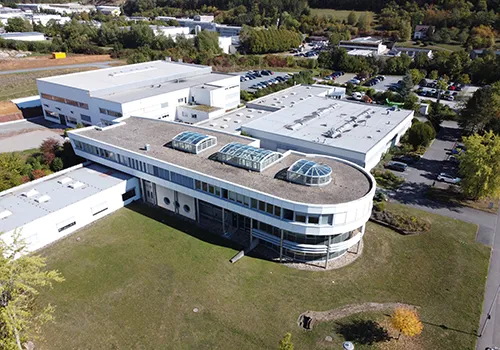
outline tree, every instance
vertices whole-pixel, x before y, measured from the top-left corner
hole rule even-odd
[[[499,82],[483,87],[474,92],[473,96],[468,100],[464,108],[459,115],[459,125],[467,134],[480,133],[491,130],[500,135],[500,82]]]
[[[406,99],[411,92],[413,88],[415,83],[413,80],[412,76],[409,71],[403,78],[401,83],[399,92],[403,99]]]
[[[23,350],[23,344],[37,333],[41,324],[52,320],[54,308],[50,304],[39,310],[32,307],[41,287],[52,287],[52,283],[65,281],[57,270],[45,271],[46,264],[45,259],[37,255],[28,255],[26,244],[20,237],[20,233],[16,232],[13,235],[13,242],[9,245],[0,239],[0,285],[2,286],[0,300],[0,348],[5,349],[13,349]]]
[[[402,20],[401,25],[399,32],[399,40],[402,41],[407,41],[411,39],[412,29],[413,31],[412,26],[410,21],[403,21]]]
[[[493,28],[490,26],[480,25],[480,26],[472,28],[471,33],[467,40],[466,45],[471,47],[475,49],[492,47],[495,42],[495,34]]]
[[[292,334],[290,333],[286,333],[283,338],[283,339],[280,340],[279,345],[279,350],[293,350],[294,348],[294,346],[291,340],[292,336]]]
[[[454,110],[449,107],[438,102],[431,102],[430,106],[430,110],[429,114],[427,118],[434,128],[435,130],[439,131],[441,124],[443,120],[454,120],[458,114]]]
[[[417,312],[413,310],[403,307],[397,307],[394,311],[391,317],[391,322],[394,328],[396,328],[402,334],[412,337],[421,334],[423,329],[423,325],[418,316]]]
[[[216,32],[211,32],[206,30],[202,30],[195,38],[195,46],[200,53],[204,53],[210,56],[218,55],[222,53],[218,40],[219,40],[219,34]]]
[[[412,145],[415,150],[422,146],[426,146],[434,139],[436,135],[435,131],[433,127],[427,123],[423,123],[418,121],[412,125],[408,131],[408,142]]]
[[[464,137],[463,141],[466,151],[459,155],[459,168],[462,179],[460,183],[462,189],[465,195],[473,199],[489,198],[496,199],[500,197],[500,137],[490,131],[483,135],[475,134],[468,137]]]
[[[23,18],[19,17],[15,17],[13,18],[9,18],[7,22],[7,27],[6,25],[5,30],[8,32],[29,32],[33,30],[31,23],[27,20]]]
[[[363,12],[358,19],[357,26],[359,30],[365,32],[370,30],[373,19],[372,20],[372,15],[368,12]]]
[[[353,11],[351,11],[348,16],[347,19],[347,23],[350,25],[354,26],[356,24],[357,20],[357,16],[355,12]]]
[[[64,165],[63,164],[63,160],[59,157],[57,157],[53,159],[50,165],[51,170],[55,172],[62,170]]]

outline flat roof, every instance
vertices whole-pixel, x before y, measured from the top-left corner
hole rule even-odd
[[[311,158],[318,162],[325,163],[333,169],[333,180],[330,184],[320,187],[303,186],[276,178],[277,174],[305,155],[295,152],[290,152],[273,165],[261,172],[255,172],[222,163],[210,158],[225,145],[232,142],[247,144],[257,141],[250,138],[185,124],[173,122],[135,117],[123,119],[123,124],[109,127],[99,130],[93,127],[76,130],[70,133],[105,143],[140,154],[147,156],[209,176],[287,200],[312,204],[336,204],[352,201],[361,198],[369,192],[373,185],[365,171],[339,160],[321,156]],[[193,131],[217,137],[217,145],[198,154],[189,154],[166,146],[174,137],[184,131]],[[146,141],[150,145],[150,149],[147,153],[143,148]]]
[[[248,107],[244,107],[222,115],[218,117],[206,120],[196,124],[198,126],[226,132],[235,133],[239,133],[242,126],[249,122],[263,117],[271,113],[270,111]]]
[[[353,49],[347,52],[347,54],[351,56],[363,56],[365,57],[372,56],[374,52],[373,50],[354,49]]]
[[[323,97],[313,96],[289,107],[270,114],[265,117],[251,122],[243,126],[243,130],[251,134],[253,130],[283,136],[291,139],[289,143],[293,143],[293,139],[309,142],[313,144],[320,144],[361,153],[366,153],[393,129],[412,114],[412,111],[357,102],[332,99]],[[341,130],[337,138],[325,137],[324,133],[330,130]]]
[[[41,35],[43,36],[45,34],[38,32],[10,32],[8,33],[1,33],[0,36],[6,38],[11,37],[30,36],[37,35]]]
[[[148,62],[108,68],[98,70],[81,72],[38,79],[40,81],[48,82],[89,91],[89,92],[132,85],[137,86],[142,86],[147,85],[152,81],[167,81],[188,76],[192,76],[198,74],[203,74],[211,71],[211,67],[179,62],[159,61]]]
[[[121,103],[125,103],[142,99],[153,96],[199,85],[210,83],[214,84],[217,81],[232,77],[232,75],[212,72],[207,74],[192,77],[188,77],[178,80],[168,81],[166,76],[163,82],[149,85],[133,87],[126,90],[108,93],[97,93],[92,96],[95,97],[114,102]]]
[[[0,213],[7,210],[13,214],[0,220],[0,232],[8,232],[47,215],[58,211],[66,207],[114,186],[131,178],[131,176],[110,168],[97,164],[90,164],[51,178],[42,178],[40,182],[33,184],[28,184],[18,189],[8,190],[0,193]],[[48,201],[41,203],[36,202],[35,199],[48,194],[50,198]],[[84,185],[74,189],[69,187],[70,184],[78,181]],[[22,193],[27,193],[34,190],[38,193],[30,197],[25,197]],[[65,183],[59,183],[63,178]]]

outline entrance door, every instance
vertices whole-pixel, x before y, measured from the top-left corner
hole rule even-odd
[[[148,181],[144,180],[144,187],[146,202],[151,204],[156,205],[157,204],[156,199],[156,193],[154,184]]]
[[[60,125],[61,124],[65,126],[67,126],[66,116],[62,114],[59,114]]]

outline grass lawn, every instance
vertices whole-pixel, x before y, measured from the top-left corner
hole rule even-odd
[[[453,189],[450,185],[449,188],[445,189],[434,187],[430,188],[426,194],[428,198],[442,203],[446,203],[457,206],[463,206],[495,214],[498,212],[499,206],[499,201],[497,200],[486,199],[472,200],[465,198],[463,194],[457,189]],[[493,203],[493,206],[490,204]]]
[[[38,94],[36,83],[36,79],[50,76],[66,74],[96,69],[91,67],[86,68],[58,69],[43,71],[35,71],[27,73],[21,73],[0,75],[0,86],[2,87],[0,90],[0,101],[9,100],[22,97],[30,96]]]
[[[47,258],[49,268],[59,270],[67,280],[40,296],[41,301],[56,304],[55,322],[44,327],[45,342],[37,345],[39,349],[275,349],[285,332],[292,332],[295,349],[338,348],[344,338],[334,332],[336,323],[322,323],[309,332],[297,327],[298,315],[308,310],[322,311],[353,303],[372,302],[401,302],[417,305],[424,324],[424,331],[415,343],[419,349],[473,349],[480,315],[490,249],[474,242],[476,226],[463,222],[389,204],[393,210],[406,210],[425,217],[432,222],[432,231],[421,235],[405,237],[372,223],[368,223],[364,254],[351,265],[339,270],[314,272],[300,271],[254,257],[245,257],[233,266],[229,260],[237,251],[232,244],[154,209],[136,205],[121,210],[40,252]],[[360,314],[361,318],[384,320],[384,314]],[[394,349],[411,349],[401,342],[390,341]],[[332,334],[334,341],[325,345],[323,339]],[[368,345],[361,345],[356,349],[367,349]]]
[[[356,11],[344,10],[326,9],[312,8],[311,10],[311,14],[313,15],[324,16],[331,16],[335,19],[341,21],[347,20],[349,13],[354,12],[355,12],[358,18],[362,14],[366,12],[370,12],[372,14],[372,18],[375,18],[375,13],[370,11]]]
[[[414,39],[409,41],[397,43],[397,46],[402,47],[422,48],[434,50],[455,51],[459,51],[464,49],[463,45],[457,44],[448,44],[436,43],[433,45],[421,46],[423,45],[416,45]]]

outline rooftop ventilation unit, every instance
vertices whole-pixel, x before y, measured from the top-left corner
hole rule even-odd
[[[34,196],[39,194],[39,192],[34,189],[32,189],[27,192],[22,193],[22,196],[29,198],[33,197]]]
[[[80,188],[84,186],[84,183],[83,183],[79,181],[76,181],[72,183],[67,186],[72,189],[76,189]]]
[[[59,180],[58,179],[58,183],[64,185],[72,181],[74,181],[69,177],[65,177],[63,178]]]
[[[8,210],[1,210],[0,208],[0,220],[6,219],[8,217],[12,215],[12,212]]]
[[[45,203],[49,201],[50,200],[50,196],[46,195],[43,195],[35,199],[35,202],[40,203]]]
[[[253,115],[247,115],[246,118],[251,119],[253,118]]]
[[[228,117],[227,117],[222,119],[225,121],[229,121],[232,119]]]

